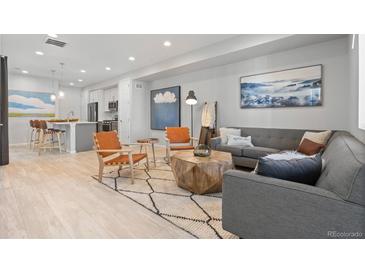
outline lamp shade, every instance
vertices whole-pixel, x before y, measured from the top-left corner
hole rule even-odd
[[[197,102],[197,98],[196,98],[193,90],[190,90],[187,97],[186,98],[186,103],[189,105],[195,105]]]

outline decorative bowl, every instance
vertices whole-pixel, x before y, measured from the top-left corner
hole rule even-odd
[[[201,157],[206,157],[210,156],[211,152],[211,150],[209,146],[204,144],[199,144],[194,150],[194,156]]]

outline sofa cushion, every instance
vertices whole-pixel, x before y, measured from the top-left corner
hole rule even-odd
[[[244,147],[243,150],[243,156],[250,158],[258,159],[261,157],[267,156],[267,155],[275,153],[277,153],[280,151],[277,149],[270,148],[264,147],[260,147],[254,146],[256,147]]]
[[[253,145],[251,141],[251,136],[246,137],[231,135],[227,135],[228,140],[227,145],[245,146],[246,147],[253,147]]]
[[[256,170],[257,174],[262,176],[271,177],[284,180],[296,182],[310,185],[314,185],[320,176],[321,175],[322,163],[320,154],[318,154],[314,157],[309,156],[302,158],[282,159],[268,156],[260,158]],[[280,154],[277,156],[281,156]]]
[[[241,129],[237,128],[220,128],[219,131],[221,139],[221,144],[226,145],[228,141],[228,136],[226,135],[230,135],[241,136]]]
[[[307,139],[311,141],[319,144],[326,145],[328,141],[331,136],[332,132],[331,130],[326,130],[328,131],[316,132],[306,131],[303,136],[301,142],[301,143],[305,140],[303,139]]]
[[[316,185],[317,186],[333,192],[345,200],[365,206],[365,145],[359,141],[347,132],[336,132],[330,139],[322,156],[325,159],[326,165]]]
[[[300,144],[297,151],[306,155],[313,155],[319,153],[325,146],[325,145],[311,141],[311,140],[304,138],[302,142]]]
[[[252,142],[254,146],[274,148],[280,150],[296,150],[304,134],[305,130],[295,129],[287,129],[265,128],[242,128],[242,136],[252,136]]]
[[[223,145],[218,145],[216,148],[216,150],[227,152],[231,153],[233,156],[237,156],[242,157],[243,155],[243,148],[245,148],[245,146],[241,146],[225,145],[221,144]]]

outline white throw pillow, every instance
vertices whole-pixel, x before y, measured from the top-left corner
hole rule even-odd
[[[227,135],[228,140],[227,145],[245,146],[246,147],[253,147],[253,145],[251,141],[251,136],[244,137],[240,136],[231,135]]]
[[[319,144],[326,145],[329,138],[330,138],[332,131],[330,130],[326,130],[328,131],[318,132],[313,132],[307,131],[305,132],[301,141],[301,143],[304,139],[308,139],[311,141]]]
[[[241,136],[241,129],[233,128],[220,128],[219,133],[220,131],[221,143],[222,144],[227,144],[228,140],[227,135]]]

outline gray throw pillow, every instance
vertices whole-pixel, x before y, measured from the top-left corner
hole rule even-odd
[[[276,160],[264,157],[262,157],[259,159],[256,171],[259,175],[281,179],[296,182],[310,185],[314,185],[320,176],[322,168],[322,163],[320,154],[318,154],[314,157],[307,157],[299,159],[281,160]]]

